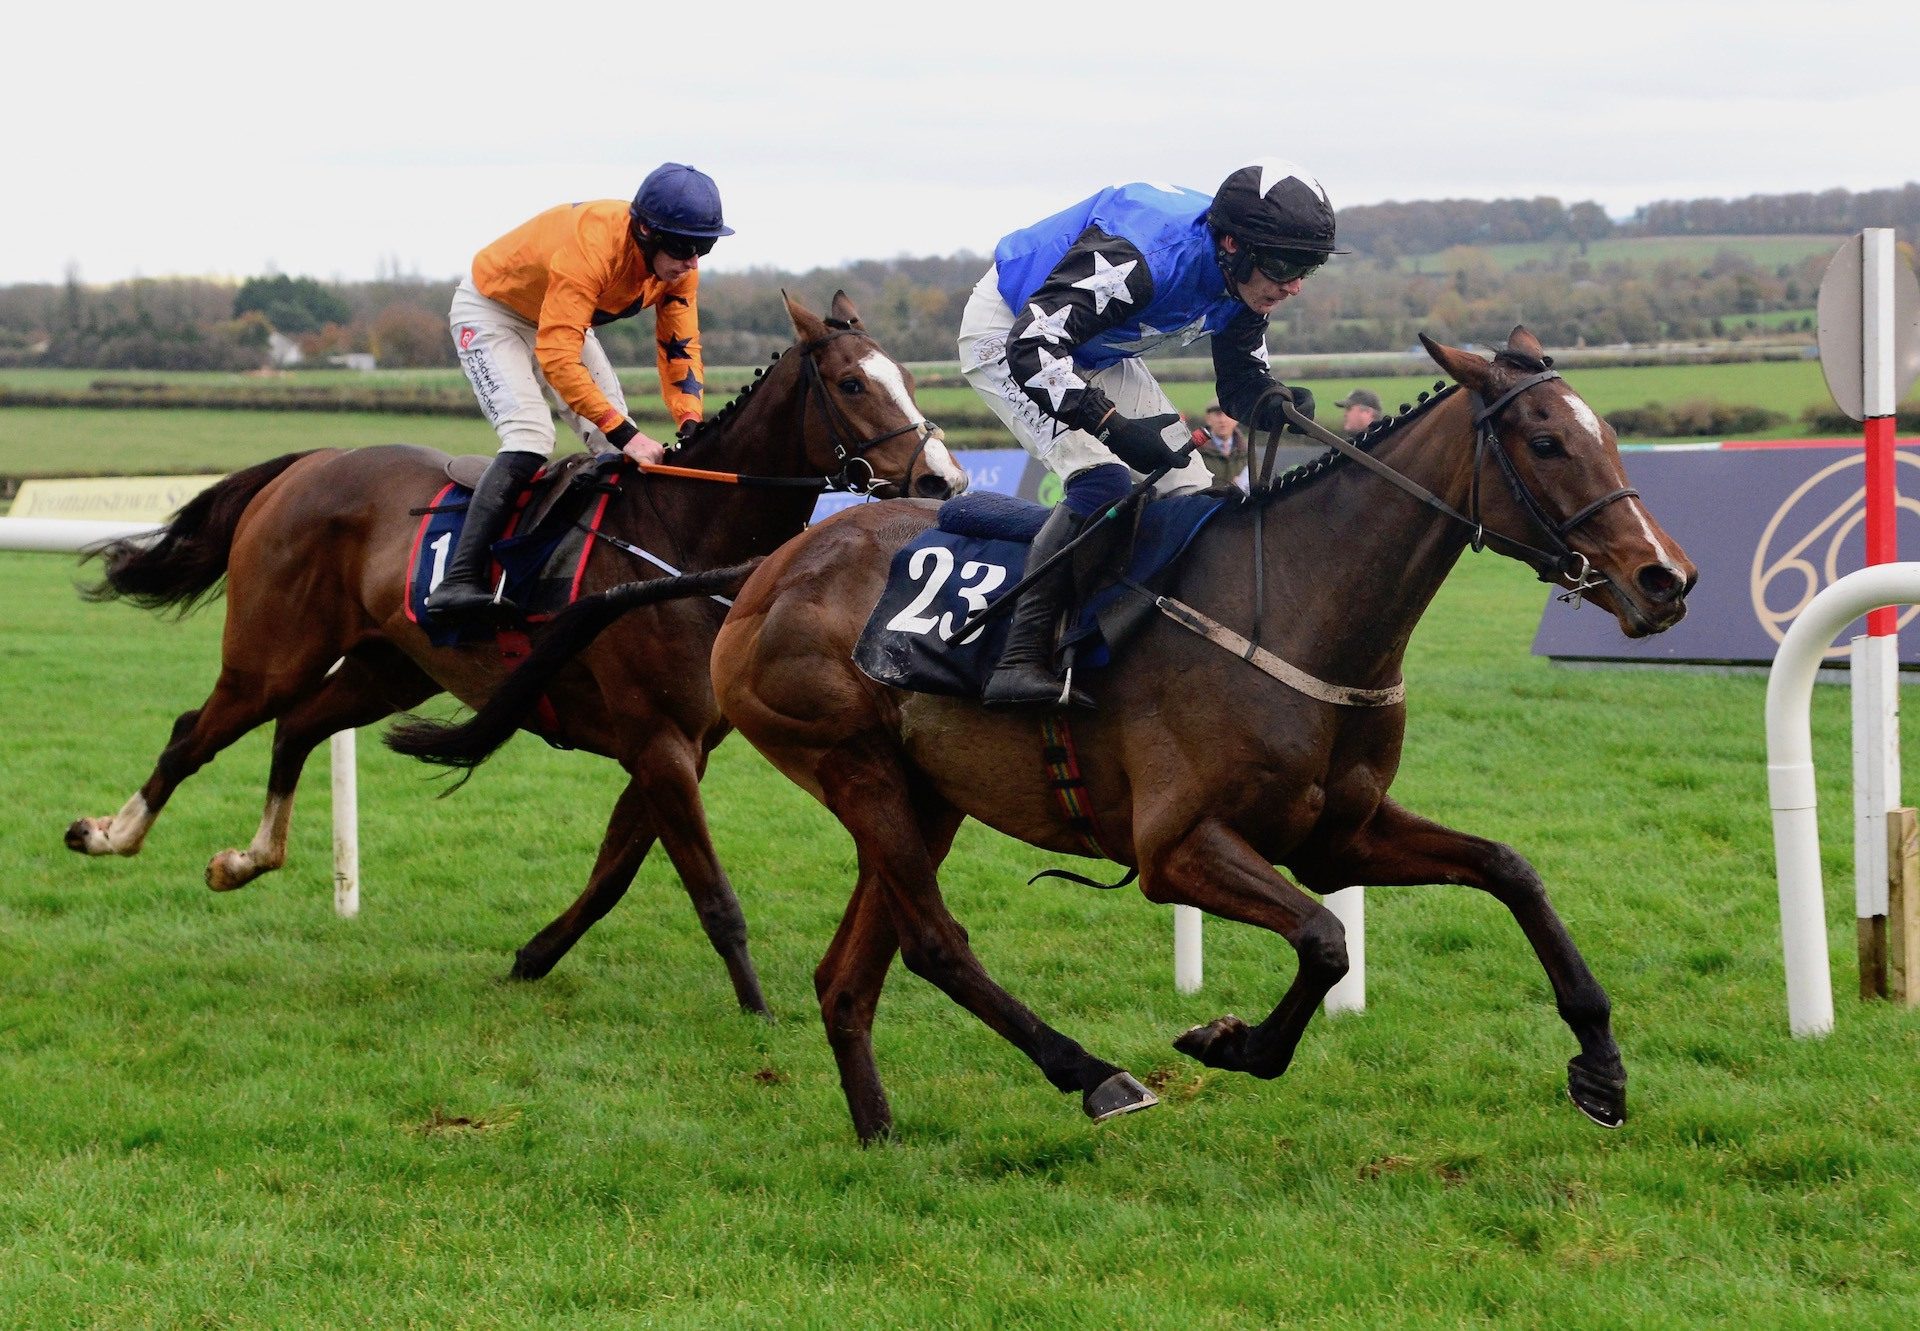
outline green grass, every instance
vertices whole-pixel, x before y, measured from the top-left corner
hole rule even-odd
[[[175,410],[113,411],[84,408],[11,407],[0,410],[0,476],[186,473],[230,470],[292,450],[404,442],[469,453],[491,452],[498,442],[482,420],[365,413]],[[1810,360],[1707,365],[1591,368],[1569,370],[1569,379],[1598,411],[1701,398],[1767,407],[1787,414],[1790,422],[1769,433],[1774,437],[1797,437],[1807,430],[1798,420],[1803,408],[1828,402],[1818,363]],[[988,414],[971,387],[922,387],[917,398],[932,420],[983,422],[953,431],[956,447],[1011,446],[1002,429],[984,425]],[[1338,424],[1336,400],[1358,386],[1375,389],[1391,411],[1434,384],[1438,370],[1417,375],[1297,379],[1316,392],[1322,423]],[[1196,417],[1214,397],[1211,383],[1168,382],[1165,387],[1178,409]],[[96,375],[77,371],[0,371],[0,383],[14,383],[18,375]],[[636,409],[651,409],[656,399],[636,396]],[[64,387],[84,388],[84,379]]]
[[[1920,1016],[1852,1001],[1845,693],[1821,689],[1814,712],[1839,1027],[1819,1043],[1786,1036],[1760,717],[1763,681],[1698,674],[1557,670],[1526,654],[1543,590],[1492,556],[1466,561],[1416,635],[1408,664],[1412,722],[1398,797],[1441,820],[1514,843],[1533,858],[1614,1002],[1634,1117],[1617,1135],[1587,1125],[1560,1089],[1572,1046],[1519,932],[1494,902],[1458,888],[1397,889],[1370,894],[1370,1011],[1313,1026],[1289,1075],[1271,1084],[1197,1068],[1168,1048],[1178,1030],[1227,1010],[1264,1015],[1294,970],[1285,944],[1247,928],[1208,923],[1205,992],[1171,990],[1169,915],[1129,893],[1023,883],[1053,858],[969,826],[942,878],[985,963],[1015,994],[1096,1051],[1161,1084],[1163,1107],[1094,1128],[998,1038],[899,966],[875,1033],[901,1135],[878,1150],[854,1146],[809,983],[852,880],[851,847],[836,823],[735,739],[720,748],[706,787],[715,840],[741,894],[777,1025],[742,1016],[677,884],[657,855],[621,906],[545,982],[502,983],[510,952],[575,896],[619,781],[610,765],[522,740],[447,802],[420,769],[362,742],[363,915],[332,918],[324,764],[310,774],[287,869],[230,896],[200,886],[205,858],[252,835],[266,766],[264,739],[248,739],[181,788],[138,859],[82,860],[59,845],[71,817],[110,811],[144,778],[176,712],[198,704],[214,672],[220,610],[180,625],[72,599],[65,559],[1,555],[0,680],[8,735],[0,798],[0,1306],[18,1327],[670,1327],[1449,1326],[1899,1325],[1919,1312]]]
[[[1830,255],[1844,238],[1798,235],[1661,236],[1608,238],[1590,243],[1585,257],[1596,269],[1608,263],[1627,262],[1648,269],[1664,261],[1676,260],[1692,264],[1709,265],[1722,251],[1731,251],[1766,269],[1796,264],[1808,257]],[[1576,241],[1498,244],[1474,247],[1474,251],[1505,270],[1529,264],[1548,263],[1562,264],[1581,258]],[[1438,253],[1403,259],[1403,267],[1417,266],[1426,271],[1445,270]]]

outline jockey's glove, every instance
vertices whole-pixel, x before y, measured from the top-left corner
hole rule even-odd
[[[1116,412],[1109,415],[1095,432],[1097,438],[1130,467],[1143,474],[1179,464],[1179,452],[1191,444],[1190,432],[1176,413],[1165,413],[1143,418],[1127,418]]]
[[[681,422],[676,431],[677,445],[683,445],[689,442],[701,424],[699,420],[690,418]]]
[[[1296,411],[1310,419],[1315,416],[1315,397],[1311,390],[1304,387],[1277,385],[1284,389]],[[1254,423],[1256,430],[1269,431],[1284,425],[1286,429],[1295,433],[1301,433],[1286,420],[1279,402],[1275,399],[1262,414],[1263,419]]]

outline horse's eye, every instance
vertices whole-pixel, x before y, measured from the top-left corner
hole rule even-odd
[[[839,386],[842,392],[848,395],[858,395],[864,391],[864,385],[860,379],[850,377],[840,381]]]
[[[1535,436],[1528,441],[1528,446],[1536,456],[1544,458],[1559,456],[1563,454],[1564,450],[1558,440],[1550,436]]]

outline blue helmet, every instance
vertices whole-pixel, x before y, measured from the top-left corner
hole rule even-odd
[[[630,216],[651,229],[695,238],[715,238],[735,234],[723,221],[720,196],[713,179],[692,166],[667,162],[649,173],[641,185],[630,207]]]

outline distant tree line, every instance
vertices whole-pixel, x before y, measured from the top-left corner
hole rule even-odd
[[[1630,223],[1615,224],[1591,201],[1564,206],[1556,199],[1390,203],[1341,210],[1340,234],[1358,253],[1331,264],[1276,314],[1273,349],[1299,353],[1406,349],[1421,331],[1453,341],[1497,342],[1520,321],[1553,346],[1811,334],[1809,319],[1825,258],[1761,265],[1730,247],[1695,259],[1599,260],[1586,254],[1587,243],[1614,234],[1707,234],[1839,233],[1864,225],[1894,224],[1908,241],[1920,228],[1920,184],[1854,195],[1844,191],[1649,205]],[[73,272],[65,283],[0,287],[0,364],[137,369],[252,369],[266,364],[271,333],[294,339],[312,364],[343,352],[371,352],[384,367],[453,366],[456,361],[445,318],[455,283],[402,277],[338,284],[270,273],[234,286],[200,279],[142,280],[89,288]],[[792,340],[782,289],[821,309],[837,289],[847,290],[880,343],[903,360],[951,360],[961,313],[988,259],[965,254],[867,261],[801,273],[763,269],[703,274],[701,327],[709,364],[760,363]],[[598,334],[616,364],[641,368],[654,362],[653,321],[645,315],[603,326]],[[1543,258],[1504,267],[1480,247],[1511,242],[1552,242]]]
[[[1556,242],[1580,245],[1611,236],[1808,234],[1838,235],[1869,227],[1897,227],[1910,242],[1920,230],[1920,182],[1857,194],[1843,189],[1722,199],[1668,200],[1645,205],[1628,220],[1615,223],[1599,204],[1589,200],[1566,205],[1554,197],[1485,200],[1451,199],[1361,205],[1338,210],[1340,240],[1375,258],[1430,254],[1456,246]]]

